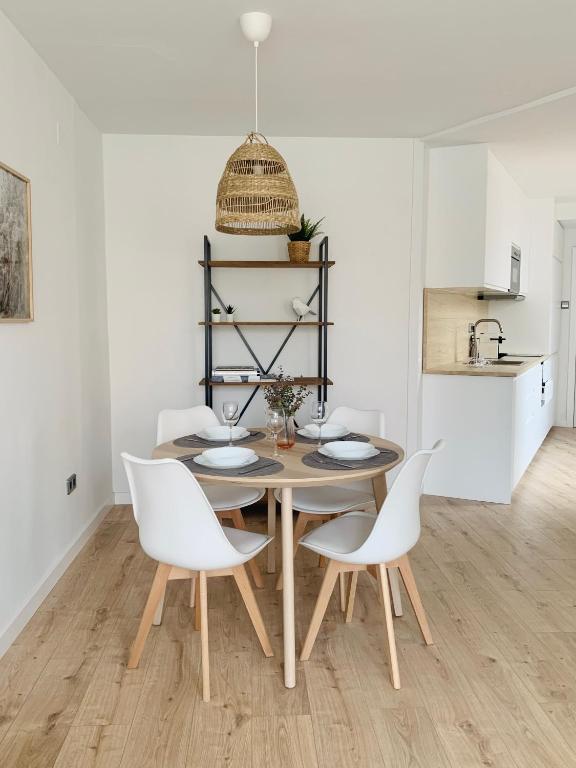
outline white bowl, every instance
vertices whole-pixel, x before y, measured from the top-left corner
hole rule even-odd
[[[229,440],[230,436],[230,430],[228,426],[218,425],[204,428],[197,433],[198,436],[204,439],[209,440],[220,441]],[[237,440],[248,436],[250,433],[243,427],[234,426],[232,429],[232,440]]]
[[[322,424],[321,433],[322,439],[335,438],[339,438],[349,433],[348,428],[342,425],[331,423]],[[319,426],[315,424],[308,424],[301,430],[298,433],[311,438],[318,438],[320,434]]]
[[[369,443],[352,441],[339,441],[335,442],[326,443],[323,447],[319,449],[322,454],[339,459],[360,460],[369,458],[378,454],[378,449]]]
[[[249,466],[259,461],[259,456],[255,454],[247,460],[243,460],[241,464],[237,466],[232,467],[217,465],[211,462],[207,459],[201,454],[198,454],[193,460],[196,464],[213,469],[217,469],[222,470],[239,468]]]
[[[251,462],[256,455],[253,450],[241,447],[222,447],[204,450],[201,454],[207,463],[215,467],[228,468],[239,467]]]

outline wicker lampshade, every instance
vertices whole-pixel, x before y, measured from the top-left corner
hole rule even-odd
[[[244,235],[278,235],[296,233],[300,228],[299,205],[296,191],[284,159],[268,142],[265,137],[257,133],[250,133],[243,144],[235,150],[228,160],[218,186],[216,206],[216,230],[224,233]]]

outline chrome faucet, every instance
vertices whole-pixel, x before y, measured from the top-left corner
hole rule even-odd
[[[498,319],[492,318],[484,318],[474,322],[473,331],[470,341],[470,351],[471,363],[477,365],[481,365],[483,361],[481,359],[479,348],[479,340],[477,330],[479,325],[483,323],[493,323],[497,324],[501,335],[498,338],[499,343],[502,338],[503,328],[501,323]]]

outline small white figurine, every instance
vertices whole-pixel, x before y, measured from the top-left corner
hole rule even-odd
[[[292,306],[295,313],[301,320],[304,317],[309,313],[313,315],[317,315],[300,297],[295,297],[292,301]]]

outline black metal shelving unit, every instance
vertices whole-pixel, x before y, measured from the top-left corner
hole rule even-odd
[[[218,323],[216,327],[229,326],[234,328],[262,375],[269,375],[283,350],[298,327],[317,327],[317,377],[296,377],[295,382],[317,387],[318,399],[327,399],[328,386],[333,383],[328,376],[328,327],[334,324],[328,321],[328,269],[335,264],[328,257],[328,237],[324,237],[319,245],[319,260],[302,263],[296,263],[288,261],[235,261],[211,260],[211,245],[208,237],[204,236],[203,259],[198,262],[204,270],[204,319],[201,323],[204,327],[204,378],[199,382],[204,388],[206,405],[213,407],[213,387],[218,386],[251,386],[252,390],[241,410],[240,419],[244,414],[261,386],[266,384],[250,382],[215,382],[210,378],[213,367],[213,329],[215,324],[211,323],[212,303],[214,298],[223,311],[226,305],[213,283],[213,270],[219,268],[242,269],[318,269],[318,283],[306,303],[310,305],[317,297],[317,322],[303,321],[285,322],[277,321]],[[243,326],[290,327],[269,365],[263,365],[242,330]]]

